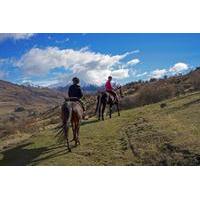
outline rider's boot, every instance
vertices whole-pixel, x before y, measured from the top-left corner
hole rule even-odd
[[[83,111],[83,117],[82,115],[83,120],[88,120],[89,117],[86,115],[86,111]]]

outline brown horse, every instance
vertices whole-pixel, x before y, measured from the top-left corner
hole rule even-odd
[[[69,131],[70,124],[71,122],[71,125],[73,133],[73,137],[72,141],[75,141],[75,146],[80,145],[79,134],[79,132],[81,121],[83,118],[83,109],[81,105],[78,100],[79,99],[73,98],[67,98],[63,104],[61,108],[61,115],[62,123],[61,130],[58,132],[63,134],[66,141],[68,150],[71,152],[71,148],[70,148],[68,135]]]
[[[101,92],[97,97],[97,103],[95,113],[96,113],[98,114],[98,118],[100,121],[101,117],[103,121],[104,119],[104,114],[107,103],[109,106],[109,116],[111,119],[112,115],[112,109],[113,105],[117,105],[116,106],[118,112],[118,116],[120,116],[119,103],[119,101],[115,98],[114,97],[114,96],[109,93],[105,91],[106,92]],[[119,91],[121,99],[122,97],[123,99],[123,94],[122,89],[121,87],[118,87],[116,91]]]

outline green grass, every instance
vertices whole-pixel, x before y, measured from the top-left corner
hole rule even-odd
[[[58,143],[54,136],[56,135],[53,129],[54,125],[49,125],[42,130],[31,137],[17,144],[4,147],[0,153],[0,165],[200,165],[200,93],[193,93],[169,100],[164,101],[168,106],[164,108],[160,108],[160,103],[155,104],[128,110],[122,112],[119,118],[115,113],[112,119],[106,118],[106,120],[99,122],[94,118],[82,124],[80,133],[81,145],[75,148],[71,142],[72,149],[71,153],[67,152],[66,147]],[[5,141],[1,141],[0,143],[1,147]],[[70,136],[72,135],[70,131]]]

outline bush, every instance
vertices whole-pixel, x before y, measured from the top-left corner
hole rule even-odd
[[[171,98],[171,97],[175,96],[176,90],[176,88],[172,85],[161,85],[151,84],[143,87],[139,90],[139,94],[137,98],[137,102],[138,101],[140,105],[144,105],[154,103],[156,103],[165,99]]]
[[[171,84],[162,83],[158,84],[158,82],[154,83],[148,84],[141,86],[138,90],[134,95],[126,96],[120,102],[120,108],[123,109],[128,109],[136,107],[159,102],[166,99],[174,97],[178,92],[178,88],[175,87],[175,85]]]
[[[196,72],[195,72],[192,77],[191,82],[195,90],[196,90],[200,89],[200,73]]]
[[[134,96],[128,96],[124,97],[122,101],[120,101],[120,109],[129,109],[140,105],[138,104],[136,95]]]
[[[123,93],[126,95],[129,95],[134,94],[136,90],[133,88],[134,89],[129,89]]]
[[[20,112],[25,111],[25,108],[23,107],[17,107],[16,109],[15,107],[15,112]]]

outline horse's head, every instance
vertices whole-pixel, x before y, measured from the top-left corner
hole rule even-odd
[[[124,97],[122,88],[123,87],[119,86],[118,85],[117,90],[119,90],[120,96],[122,99]]]

